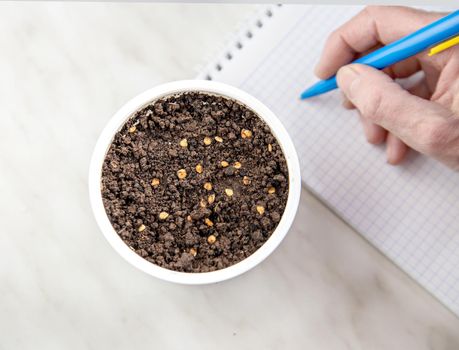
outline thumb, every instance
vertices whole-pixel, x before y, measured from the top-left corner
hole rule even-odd
[[[448,120],[451,119],[452,112],[439,104],[418,97],[409,93],[383,72],[369,66],[357,64],[341,67],[337,74],[337,83],[345,95],[359,111],[363,117],[383,127],[395,135],[411,147],[423,153],[433,155],[445,140],[445,136],[449,134]]]

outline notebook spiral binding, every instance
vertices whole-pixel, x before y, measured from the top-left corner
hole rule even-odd
[[[214,76],[223,70],[226,64],[233,60],[238,55],[238,51],[242,50],[256,36],[257,32],[263,28],[275,15],[275,13],[282,7],[282,3],[277,5],[265,6],[263,8],[256,17],[257,19],[253,22],[253,16],[251,16],[251,21],[242,26],[235,37],[231,40],[231,44],[226,46],[226,50],[224,52],[217,56],[217,59],[207,66],[203,73],[201,73],[200,78],[207,80],[213,80]]]

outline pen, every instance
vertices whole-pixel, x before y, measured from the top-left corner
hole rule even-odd
[[[431,49],[429,55],[435,54],[449,47],[453,46],[459,42],[458,38],[456,37],[459,33],[459,10],[458,10],[420,29],[415,32],[352,62],[368,65],[378,69],[382,69],[412,56],[428,48],[448,40],[448,41]],[[302,92],[301,99],[304,99],[319,95],[337,88],[336,75],[328,79],[320,81]]]

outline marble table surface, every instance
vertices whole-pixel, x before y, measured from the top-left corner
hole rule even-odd
[[[0,220],[0,349],[331,349],[385,349],[450,350],[459,349],[459,320],[306,191],[303,191],[298,215],[291,232],[275,253],[255,269],[237,279],[214,285],[193,287],[170,284],[155,279],[128,265],[107,243],[97,228],[89,206],[87,187],[87,173],[90,156],[97,137],[107,120],[127,99],[156,84],[170,80],[194,77],[198,66],[222,44],[222,39],[235,28],[238,22],[254,10],[254,6],[227,5],[25,2],[0,2]]]

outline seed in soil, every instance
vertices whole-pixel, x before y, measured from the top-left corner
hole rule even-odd
[[[271,152],[272,152],[273,148],[272,150],[272,145],[270,144],[268,144],[268,151]]]
[[[180,179],[185,179],[187,177],[187,173],[185,169],[181,169],[177,171],[177,177]]]
[[[164,220],[168,218],[169,216],[169,214],[168,213],[163,211],[164,212],[160,212],[159,217],[160,220]]]
[[[160,180],[157,178],[153,178],[151,182],[151,185],[155,187],[156,187],[160,184]]]
[[[203,187],[208,191],[211,191],[212,189],[212,184],[210,182],[206,182]]]
[[[181,140],[180,139],[179,145],[183,148],[187,148],[188,146],[188,142],[186,138],[185,138]]]
[[[212,143],[212,139],[209,137],[205,137],[203,141],[206,146],[207,144],[207,146],[211,144]]]
[[[243,179],[243,184],[245,185],[249,185],[251,182],[250,178],[248,176],[244,176]]]
[[[195,168],[197,173],[201,174],[203,172],[203,168],[201,164],[197,164]]]
[[[208,218],[206,218],[205,221],[206,225],[210,227],[212,227],[214,225],[212,221]]]
[[[232,189],[229,188],[225,189],[225,191],[226,195],[230,197],[233,196],[233,192],[234,193]]]
[[[257,212],[261,215],[263,215],[265,211],[265,208],[262,206],[258,205],[256,208]]]
[[[145,230],[146,228],[146,226],[142,224],[142,226],[141,224],[138,228],[138,232],[141,232]]]
[[[221,143],[223,142],[223,138],[219,136],[215,136],[215,141]]]
[[[234,164],[234,168],[236,169],[240,169],[242,166],[243,165],[239,162],[235,162]]]
[[[212,194],[208,196],[208,203],[210,204],[214,203],[215,199],[215,194]]]
[[[191,248],[189,251],[190,254],[195,257],[197,254],[197,250],[195,248]]]
[[[269,195],[270,194],[274,194],[276,191],[275,187],[269,187],[268,190]]]
[[[214,244],[216,241],[216,237],[213,235],[211,235],[207,237],[207,240],[209,244]]]
[[[136,126],[131,126],[129,129],[129,133],[134,133],[136,130]]]
[[[252,131],[247,129],[242,129],[241,133],[241,137],[244,139],[253,137],[252,136]]]
[[[226,161],[221,161],[220,165],[224,168],[227,167],[228,167],[229,163]]]

